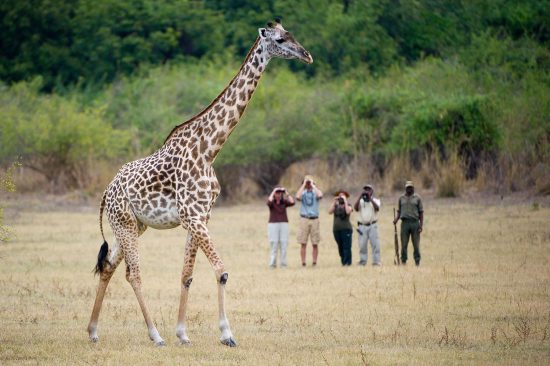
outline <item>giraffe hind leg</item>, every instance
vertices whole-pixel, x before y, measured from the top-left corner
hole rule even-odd
[[[164,346],[165,342],[160,335],[150,315],[143,296],[141,285],[141,279],[139,265],[139,256],[137,248],[137,238],[140,233],[137,226],[130,228],[122,229],[115,231],[115,235],[120,242],[123,249],[125,262],[127,266],[126,271],[126,278],[132,287],[137,299],[147,326],[150,339],[158,346]]]
[[[109,249],[108,244],[104,242],[98,254],[98,261],[95,268],[95,273],[99,274],[100,278],[95,300],[94,305],[87,330],[88,330],[90,340],[93,342],[97,342],[99,338],[97,334],[97,328],[99,315],[106,290],[112,276],[122,259],[122,254],[117,245],[113,249]]]

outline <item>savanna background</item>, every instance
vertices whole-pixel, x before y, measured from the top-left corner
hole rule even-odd
[[[228,364],[440,364],[444,363],[543,364],[550,356],[550,277],[548,272],[550,169],[550,2],[493,0],[245,1],[59,0],[9,1],[0,4],[0,363],[55,363]],[[156,151],[172,128],[205,108],[233,77],[262,25],[280,15],[284,25],[315,58],[312,65],[273,59],[241,121],[214,164],[223,190],[211,223],[212,232],[230,272],[227,306],[239,349],[227,350],[217,343],[214,278],[205,259],[199,259],[190,297],[189,323],[192,348],[175,347],[173,337],[185,232],[147,230],[141,243],[144,288],[149,307],[169,347],[157,350],[149,343],[137,303],[121,271],[114,276],[100,319],[100,344],[89,344],[85,330],[97,283],[91,272],[100,242],[97,220],[98,197],[122,164]],[[289,250],[290,267],[285,271],[268,271],[264,197],[276,183],[295,191],[305,173],[313,174],[326,195],[339,188],[357,194],[364,183],[371,182],[382,199],[382,269],[340,268],[332,241],[330,217],[322,212],[323,238],[319,268],[299,268],[297,247]],[[407,179],[413,179],[425,200],[426,228],[422,241],[424,258],[421,269],[393,267],[391,210]],[[291,209],[291,228],[297,217],[296,208]]]

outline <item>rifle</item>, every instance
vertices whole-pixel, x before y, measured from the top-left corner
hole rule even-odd
[[[397,232],[396,223],[394,223],[394,242],[395,252],[394,261],[394,265],[400,265],[399,245],[398,237]],[[394,209],[394,220],[396,216],[395,208]]]

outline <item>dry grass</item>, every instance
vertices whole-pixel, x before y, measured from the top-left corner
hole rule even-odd
[[[504,201],[484,204],[453,200],[427,200],[425,232],[422,239],[423,261],[421,267],[396,267],[392,265],[393,234],[391,205],[397,196],[384,198],[381,225],[383,267],[340,267],[331,233],[330,216],[322,214],[323,239],[317,268],[299,266],[299,248],[292,239],[289,251],[289,269],[269,270],[266,237],[267,210],[263,203],[215,208],[210,228],[230,274],[227,290],[228,315],[239,346],[235,349],[226,348],[218,342],[216,288],[212,272],[203,254],[198,258],[189,301],[189,335],[193,343],[191,347],[176,346],[175,327],[185,233],[179,229],[164,231],[148,230],[141,239],[142,273],[147,304],[168,346],[158,349],[149,341],[143,319],[131,288],[125,281],[123,268],[118,270],[111,282],[100,318],[98,344],[89,343],[86,330],[98,280],[91,273],[100,243],[96,207],[29,208],[29,201],[6,202],[8,222],[19,235],[15,240],[0,247],[0,364],[111,364],[170,365],[175,364],[238,365],[277,364],[363,365],[400,364],[438,365],[445,364],[547,364],[550,354],[550,233],[548,204],[508,204]],[[291,234],[294,239],[298,209],[291,208]],[[354,236],[353,253],[357,261],[357,240]]]

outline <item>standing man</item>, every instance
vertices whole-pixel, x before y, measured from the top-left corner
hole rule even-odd
[[[310,236],[313,249],[312,250],[312,263],[314,267],[317,263],[318,251],[318,245],[320,241],[319,212],[319,201],[323,196],[322,192],[317,187],[311,176],[306,175],[301,186],[296,193],[296,199],[301,201],[300,214],[300,226],[298,232],[298,241],[301,245],[301,256],[302,266],[306,266],[306,249],[308,238]]]
[[[363,191],[356,201],[354,207],[354,208],[359,214],[358,227],[359,237],[358,241],[359,247],[359,254],[360,258],[359,265],[366,265],[368,258],[368,241],[370,240],[372,251],[372,266],[381,266],[380,249],[380,244],[377,225],[379,208],[380,210],[381,201],[373,196],[374,191],[372,185],[368,184],[363,187]]]
[[[290,195],[284,187],[275,187],[268,198],[267,205],[269,208],[268,235],[268,239],[270,243],[271,250],[270,265],[271,268],[276,268],[277,256],[277,252],[280,248],[280,267],[287,267],[286,253],[288,242],[289,230],[288,226],[287,207],[293,206],[295,203],[294,198]]]
[[[405,185],[405,194],[400,197],[398,202],[397,216],[392,223],[396,224],[399,219],[401,219],[401,242],[402,246],[401,255],[401,261],[404,266],[408,258],[407,249],[409,237],[411,237],[414,250],[413,254],[416,266],[419,266],[421,258],[420,251],[420,234],[423,229],[423,207],[421,197],[414,192],[414,186],[412,181],[407,181]]]

